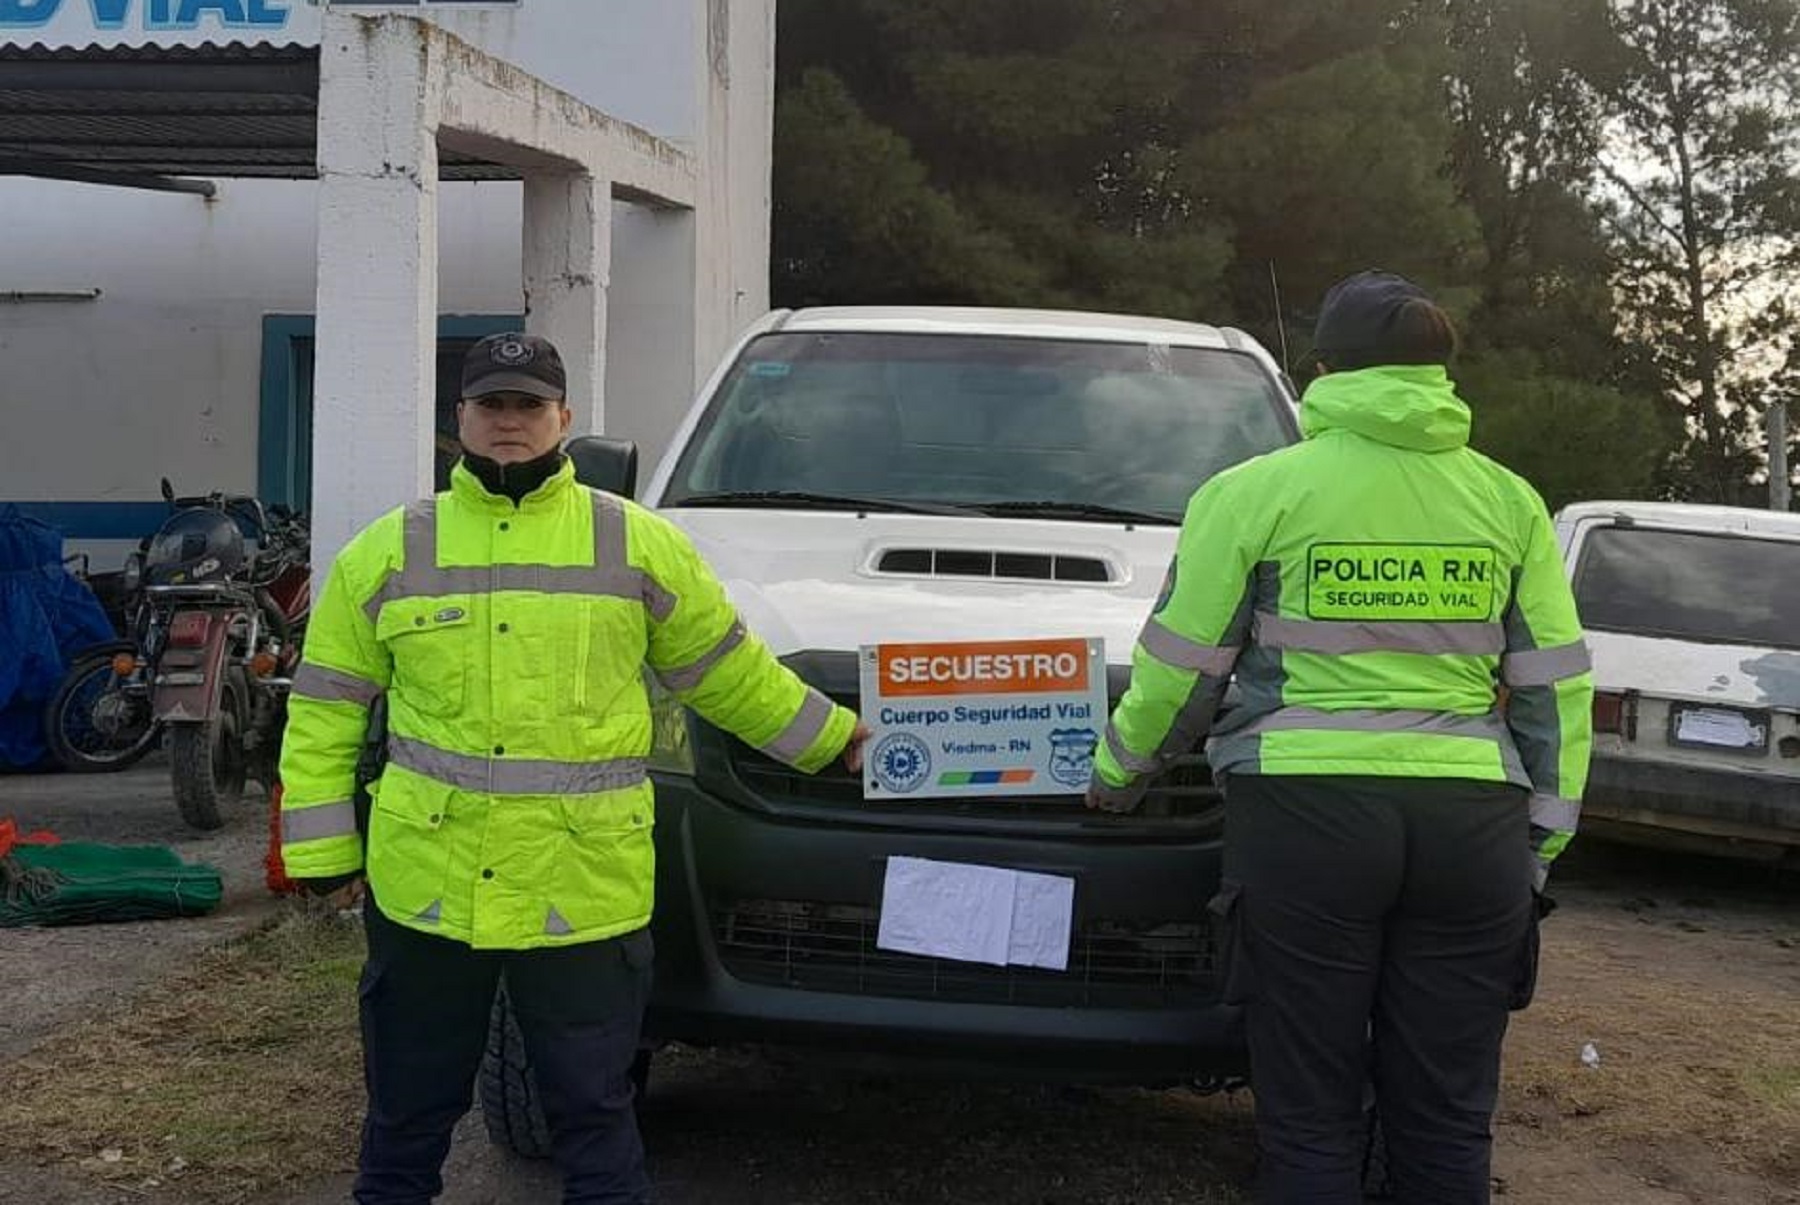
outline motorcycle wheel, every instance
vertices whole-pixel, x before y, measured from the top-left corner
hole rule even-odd
[[[182,818],[192,827],[209,832],[224,826],[227,812],[239,802],[245,787],[247,762],[234,709],[227,703],[212,720],[200,724],[182,723],[171,727],[170,759],[173,793]]]
[[[153,719],[147,698],[135,698],[120,690],[120,680],[113,670],[112,651],[78,658],[63,679],[46,710],[45,727],[47,741],[55,758],[69,771],[88,773],[118,772],[136,763],[155,746],[162,727]]]

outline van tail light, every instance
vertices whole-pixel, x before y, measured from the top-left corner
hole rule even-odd
[[[182,612],[174,616],[169,629],[170,646],[188,648],[204,646],[209,627],[209,617],[204,611]]]
[[[1596,732],[1620,735],[1633,740],[1636,736],[1636,702],[1633,696],[1624,693],[1598,692],[1594,695],[1593,712],[1593,727]]]

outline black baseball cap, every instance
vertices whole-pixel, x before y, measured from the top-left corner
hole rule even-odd
[[[1432,301],[1427,292],[1398,274],[1369,269],[1347,277],[1330,288],[1323,299],[1314,332],[1314,354],[1328,365],[1340,366],[1360,361],[1365,355],[1384,346],[1395,318],[1407,301]]]
[[[549,400],[565,400],[567,390],[566,374],[560,355],[552,343],[541,337],[520,332],[510,332],[484,337],[470,349],[463,362],[461,396],[469,399],[500,392],[517,392]]]

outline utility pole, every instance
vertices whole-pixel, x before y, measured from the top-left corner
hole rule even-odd
[[[1787,403],[1785,399],[1777,399],[1770,404],[1768,416],[1769,462],[1770,468],[1770,509],[1784,512],[1791,509],[1791,488],[1787,450],[1788,435],[1787,414]]]

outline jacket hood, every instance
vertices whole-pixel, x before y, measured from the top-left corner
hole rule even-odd
[[[1384,366],[1355,371],[1330,373],[1314,380],[1306,389],[1301,408],[1301,430],[1309,440],[1334,431],[1346,431],[1384,444],[1424,452],[1450,451],[1467,446],[1472,423],[1470,409],[1457,395],[1444,367],[1434,366]]]

